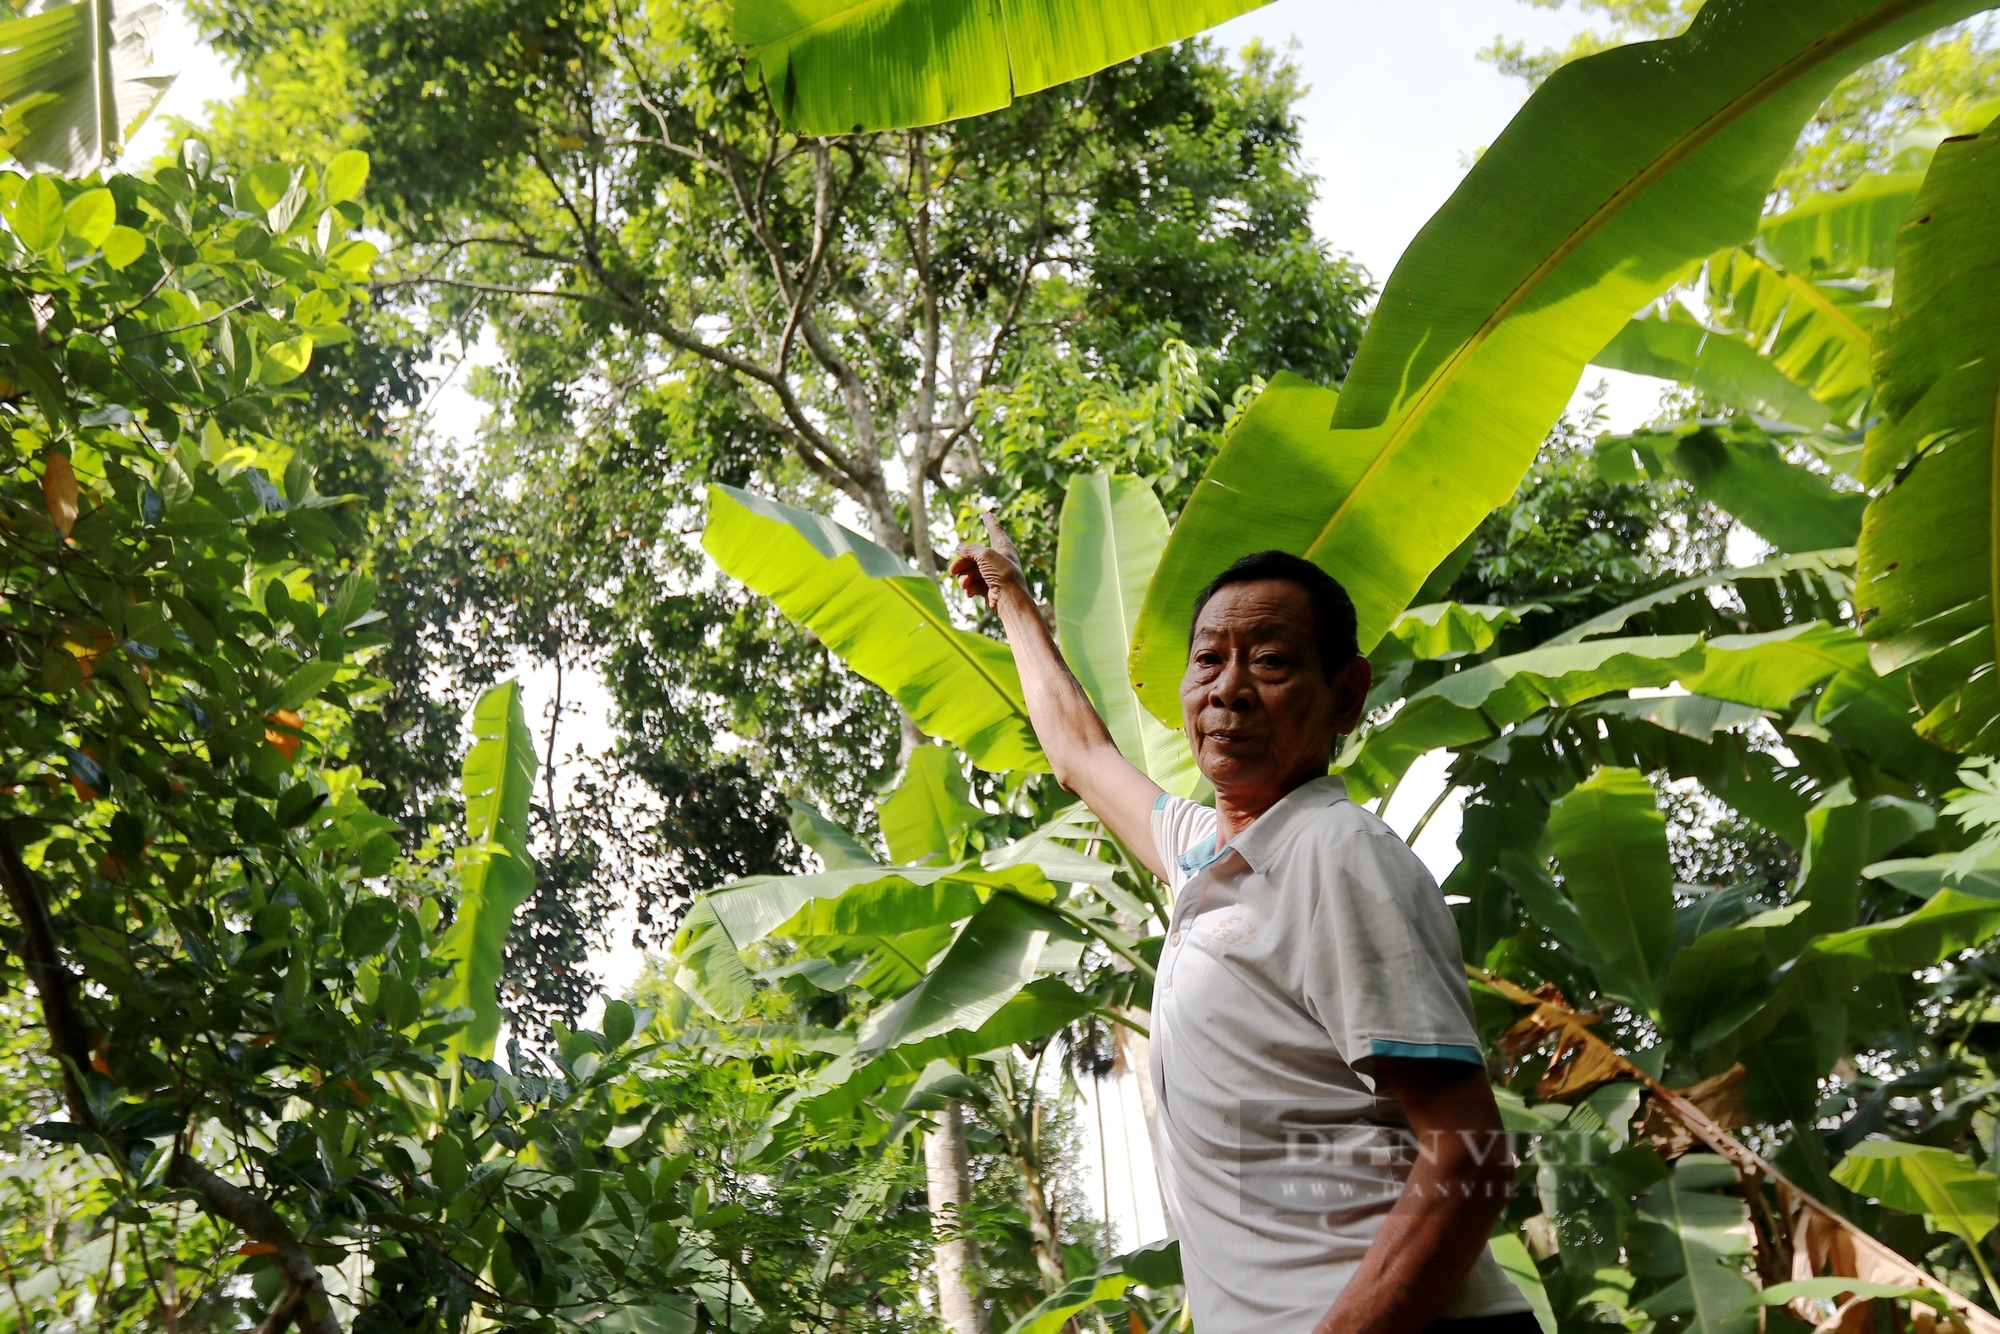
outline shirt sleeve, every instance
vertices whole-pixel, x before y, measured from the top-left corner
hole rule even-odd
[[[1438,887],[1415,855],[1391,830],[1358,832],[1328,848],[1316,870],[1305,993],[1306,1006],[1327,1031],[1344,1061],[1362,1074],[1371,1074],[1375,1056],[1447,1059],[1483,1065],[1456,927]]]
[[[1193,873],[1213,855],[1216,832],[1215,810],[1198,803],[1162,791],[1156,799],[1151,819],[1151,829],[1158,857],[1167,870],[1170,889],[1177,892]]]

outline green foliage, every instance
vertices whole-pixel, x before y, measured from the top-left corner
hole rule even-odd
[[[532,891],[535,871],[527,846],[529,803],[537,769],[532,740],[522,708],[518,683],[510,681],[487,690],[472,713],[473,742],[463,766],[463,795],[466,813],[466,841],[458,852],[461,891],[451,926],[440,943],[439,954],[453,964],[433,999],[443,1009],[469,1008],[474,1017],[452,1041],[452,1050],[490,1059],[502,1018],[496,994],[505,959],[505,945],[517,911]]]
[[[2000,199],[2000,131],[1942,145],[1900,238],[1897,298],[1879,358],[1879,398],[1887,420],[1871,432],[1863,466],[1877,480],[1896,470],[1895,482],[1870,507],[1864,523],[1856,596],[1878,664],[1886,671],[1914,665],[1909,682],[1925,717],[1919,732],[1957,751],[1989,752],[2000,737],[2000,686],[1995,680],[2000,544],[1994,541],[1995,479],[2000,477],[2000,421],[1994,395],[2000,384],[2000,348],[1993,335],[1993,313],[2000,300],[2000,250],[1993,242],[1996,199]]]
[[[738,0],[731,6],[733,31],[786,125],[801,133],[823,135],[934,124],[1006,107],[1013,99],[1085,76],[1199,32],[1264,2],[1260,0],[1179,0],[1170,6],[1132,0],[1094,0],[1091,4],[1057,5],[1017,0],[989,9],[969,9],[929,0],[886,0],[861,10],[847,5],[795,6],[760,0]]]
[[[1861,61],[1961,15],[1963,8],[1928,5],[1892,23],[1859,6],[1818,6],[1809,15],[1788,6],[1719,2],[1704,8],[1688,36],[1652,49],[1612,49],[1577,65],[1539,90],[1400,260],[1340,395],[1277,377],[1239,424],[1177,526],[1146,604],[1134,652],[1134,681],[1155,717],[1170,719],[1186,631],[1180,611],[1203,584],[1247,546],[1275,546],[1307,555],[1340,577],[1356,601],[1363,648],[1371,648],[1436,567],[1515,489],[1571,393],[1579,370],[1632,316],[1714,250],[1750,239],[1767,183],[1804,120],[1834,82]],[[1544,188],[1516,193],[1521,179],[1544,181]]]
[[[116,157],[125,140],[151,110],[174,76],[152,65],[148,28],[162,16],[159,6],[141,1],[135,4],[91,4],[78,0],[0,19],[0,135],[0,152],[30,167],[70,176],[88,175]]]
[[[807,627],[863,675],[888,691],[926,732],[964,747],[975,763],[990,769],[1041,769],[1047,766],[1029,726],[1015,664],[1003,645],[953,627],[937,584],[913,571],[890,552],[830,520],[729,487],[710,487],[710,515],[703,546],[725,571],[771,599],[788,616]]]

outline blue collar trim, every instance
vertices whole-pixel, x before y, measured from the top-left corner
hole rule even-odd
[[[1184,876],[1190,878],[1213,863],[1229,850],[1228,846],[1217,848],[1215,836],[1211,834],[1178,856],[1176,861]]]

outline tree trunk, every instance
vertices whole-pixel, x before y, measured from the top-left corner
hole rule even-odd
[[[941,1322],[951,1334],[987,1334],[988,1321],[980,1291],[977,1243],[958,1232],[960,1210],[968,1201],[970,1193],[969,1165],[962,1108],[954,1102],[939,1114],[939,1125],[924,1137],[929,1206],[937,1236],[934,1252]]]

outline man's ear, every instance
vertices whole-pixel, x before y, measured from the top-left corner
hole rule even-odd
[[[1365,709],[1366,700],[1373,683],[1372,667],[1366,657],[1357,656],[1335,674],[1331,682],[1334,699],[1334,732],[1339,735],[1349,735],[1358,727]]]

